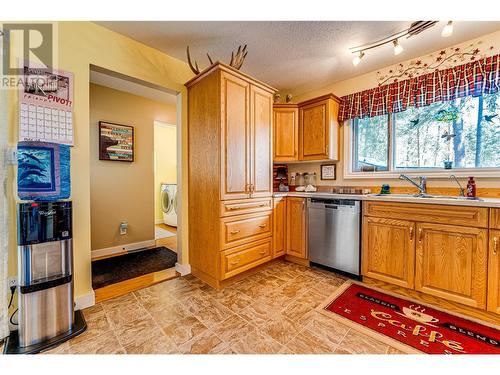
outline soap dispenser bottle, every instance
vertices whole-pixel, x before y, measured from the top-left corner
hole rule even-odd
[[[467,186],[467,197],[471,198],[476,197],[476,184],[473,177],[469,177],[468,179]]]

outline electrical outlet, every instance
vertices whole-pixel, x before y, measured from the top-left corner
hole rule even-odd
[[[8,147],[5,149],[4,160],[4,166],[13,166],[17,165],[17,147],[14,147],[10,146],[12,147]]]
[[[18,281],[17,276],[13,276],[8,278],[8,286],[9,288],[14,287],[16,287],[18,283]]]
[[[126,221],[121,221],[120,225],[119,229],[120,227],[120,235],[125,235],[127,232],[128,226],[128,222]]]

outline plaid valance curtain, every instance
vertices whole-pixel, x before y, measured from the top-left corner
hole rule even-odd
[[[500,54],[450,68],[436,71],[423,75],[348,95],[342,97],[339,112],[339,122],[349,119],[369,117],[404,111],[409,106],[421,107],[429,105],[435,102],[448,101],[470,95],[474,96],[499,92],[500,86]]]

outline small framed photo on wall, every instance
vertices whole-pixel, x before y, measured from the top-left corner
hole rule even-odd
[[[335,180],[336,178],[336,164],[322,164],[321,167],[321,180]]]
[[[128,162],[134,162],[134,130],[133,126],[118,124],[103,121],[99,121],[99,160],[121,161]]]

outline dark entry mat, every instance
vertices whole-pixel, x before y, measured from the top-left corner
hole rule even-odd
[[[93,289],[96,289],[140,276],[174,267],[177,260],[177,254],[173,251],[163,246],[152,249],[148,249],[110,258],[94,261],[92,263],[92,283]]]

